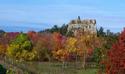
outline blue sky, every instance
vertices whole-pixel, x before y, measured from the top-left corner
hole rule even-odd
[[[97,27],[103,26],[105,29],[109,29],[114,32],[120,32],[125,26],[125,0],[0,0],[0,29],[4,29],[6,31],[23,31],[25,32],[29,30],[33,30],[38,31],[42,29],[49,28],[56,24],[57,24],[60,26],[65,23],[67,24],[70,20],[75,19],[78,17],[76,16],[81,16],[81,19],[96,19],[97,21]]]

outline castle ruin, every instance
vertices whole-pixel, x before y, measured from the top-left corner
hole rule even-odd
[[[79,16],[78,15],[78,19],[70,21],[70,23],[68,25],[67,31],[69,32],[73,32],[75,36],[76,35],[79,33],[80,35],[80,33],[84,34],[82,33],[96,34],[96,20],[94,19],[89,19],[81,20]]]

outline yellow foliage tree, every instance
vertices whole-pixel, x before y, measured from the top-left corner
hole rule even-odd
[[[66,42],[65,47],[69,53],[72,52],[76,52],[77,50],[76,46],[77,40],[76,38],[71,37],[69,38],[68,38]]]
[[[10,44],[7,49],[7,55],[10,57],[20,60],[32,60],[36,59],[37,54],[35,50],[32,48],[32,44],[27,35],[22,33],[18,35],[15,40],[13,40]]]

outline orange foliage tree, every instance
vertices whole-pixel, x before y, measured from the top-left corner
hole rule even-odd
[[[1,57],[5,56],[6,52],[6,48],[5,45],[1,44],[0,45],[0,55]]]
[[[51,42],[52,40],[52,53],[54,58],[61,61],[65,60],[67,56],[67,52],[65,48],[64,49],[65,44],[64,46],[66,39],[66,38],[59,33],[53,33],[51,40],[52,38]]]

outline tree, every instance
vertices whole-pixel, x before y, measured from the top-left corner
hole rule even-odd
[[[93,59],[96,64],[96,65],[100,70],[104,72],[104,67],[105,67],[103,63],[102,65],[103,60],[107,59],[106,58],[106,55],[105,50],[104,50],[100,48],[95,48],[93,54]]]
[[[51,31],[54,32],[59,32],[59,27],[56,25],[53,26]]]
[[[30,50],[29,51],[32,49],[32,44],[27,35],[23,33],[22,33],[20,34],[16,37],[16,39],[11,42],[11,45],[19,45],[20,49]],[[18,49],[17,48],[17,50],[18,50]]]
[[[36,42],[38,41],[39,35],[38,33],[33,31],[29,31],[27,34],[27,35],[35,47]]]
[[[34,59],[36,54],[35,50],[32,50],[32,44],[27,35],[23,33],[19,34],[16,38],[16,39],[13,40],[10,44],[7,49],[7,52],[8,56],[18,59],[25,60],[33,60]]]
[[[76,52],[77,48],[76,47],[77,39],[72,37],[69,37],[66,42],[66,48],[68,51],[74,53],[72,52]]]
[[[125,50],[125,28],[124,30],[120,35],[117,43],[114,43],[111,49],[109,50],[108,55],[108,59],[106,63],[106,74],[125,74],[125,52],[124,54]]]
[[[53,47],[51,49],[52,50],[53,57],[58,60],[62,60],[60,59],[61,56],[60,54],[63,54],[61,53],[59,54],[60,51],[63,49],[64,49],[64,44],[65,44],[65,37],[63,36],[60,33],[53,33],[53,35],[52,35],[52,40],[51,40],[52,42],[51,43],[52,45],[51,46]],[[59,55],[60,55],[60,56]],[[57,58],[58,57],[58,58]]]
[[[52,36],[53,46],[52,50],[57,50],[62,48],[63,46],[62,47],[63,44],[62,43],[63,37],[60,33],[54,32]]]
[[[103,27],[100,27],[98,31],[97,29],[97,36],[103,36],[104,38],[105,34],[104,29]]]
[[[51,55],[50,46],[51,40],[50,42],[50,37],[49,36],[51,35],[45,34],[41,34],[37,36],[39,36],[39,38],[37,38],[37,41],[34,46],[34,49],[36,49],[38,56],[38,60],[45,61],[50,61],[52,59],[50,58],[52,54]]]
[[[52,33],[56,32],[60,32],[60,27],[59,27],[56,25],[55,25],[50,29],[46,29],[42,31],[40,31],[40,33],[44,32],[48,32]]]
[[[68,25],[63,24],[60,29],[60,33],[64,36],[66,36],[67,30]]]
[[[5,56],[6,52],[6,47],[2,44],[0,44],[0,56],[3,57]]]
[[[0,36],[0,44],[2,44],[7,47],[12,40],[14,40],[19,33],[20,32],[6,32],[6,34],[5,32],[1,38]]]
[[[0,30],[0,37],[4,37],[2,36],[6,33],[5,32],[4,30]]]
[[[55,24],[52,28],[43,30],[43,31],[38,32],[40,33],[45,33],[43,32],[52,33],[57,32],[65,36],[67,32],[67,29],[68,25],[64,24],[60,27],[59,27],[56,25]]]

